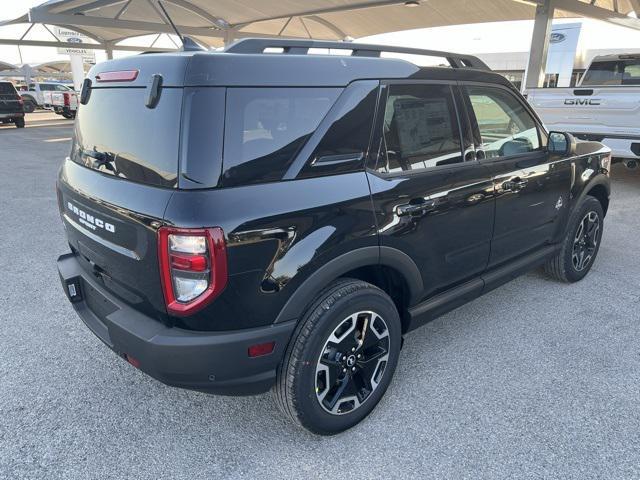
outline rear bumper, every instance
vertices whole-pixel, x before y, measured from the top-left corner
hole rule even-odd
[[[103,289],[99,281],[83,270],[74,254],[60,256],[57,262],[59,274],[65,293],[76,311],[87,327],[118,355],[124,358],[130,357],[130,362],[152,377],[168,385],[211,393],[230,395],[250,395],[267,391],[275,382],[276,370],[295,327],[295,322],[272,325],[265,327],[227,332],[197,332],[168,327],[160,322],[137,311],[123,303]],[[271,354],[255,358],[248,357],[248,346],[275,341],[275,349]],[[80,294],[72,298],[69,292],[69,283],[80,289]]]
[[[54,112],[58,114],[62,114],[64,113],[69,114],[73,114],[74,111],[69,107],[67,106],[60,106],[54,105],[53,108]]]
[[[0,120],[3,119],[23,118],[24,117],[24,113],[22,112],[14,112],[10,113],[0,113]]]

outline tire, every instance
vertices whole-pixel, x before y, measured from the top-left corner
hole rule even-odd
[[[24,118],[16,118],[14,121],[15,124],[17,128],[24,128],[25,124],[25,122]]]
[[[75,117],[75,115],[71,113],[62,113],[62,116],[67,119],[74,119]]]
[[[384,394],[390,383],[397,364],[401,347],[401,324],[397,309],[389,296],[377,287],[363,281],[348,279],[340,279],[321,292],[302,318],[288,346],[283,360],[278,369],[274,395],[279,409],[294,423],[314,433],[322,435],[333,435],[353,427],[367,416],[375,407]]]
[[[32,113],[36,110],[36,105],[33,101],[29,99],[25,99],[24,102],[23,106],[25,114],[26,113]]]
[[[545,264],[545,272],[554,279],[567,283],[573,283],[581,280],[587,275],[596,259],[600,246],[603,230],[604,211],[601,204],[596,198],[587,196],[571,216],[567,230],[567,234],[557,255]]]

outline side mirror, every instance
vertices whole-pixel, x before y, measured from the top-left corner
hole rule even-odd
[[[548,139],[548,152],[562,156],[574,156],[576,153],[576,139],[570,133],[562,132],[550,132]]]

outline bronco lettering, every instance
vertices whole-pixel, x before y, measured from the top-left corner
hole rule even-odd
[[[71,203],[72,202],[67,202],[67,208],[78,217],[78,221],[85,226],[95,231],[99,228],[110,232],[115,234],[115,227],[113,224],[106,222],[87,213]]]

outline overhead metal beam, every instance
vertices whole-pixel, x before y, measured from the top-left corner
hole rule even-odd
[[[114,19],[118,20],[127,10],[132,1],[133,0],[128,0],[117,13],[114,18]]]
[[[10,45],[27,46],[46,47],[69,48],[71,45],[74,48],[96,50],[106,50],[108,45],[102,44],[78,43],[71,44],[67,42],[44,41],[11,39],[4,39],[0,38],[0,45]],[[112,50],[131,51],[142,51],[165,52],[172,49],[163,48],[122,45],[114,45]]]
[[[29,21],[33,23],[43,23],[55,25],[67,25],[90,26],[108,29],[121,29],[142,32],[140,35],[152,33],[175,33],[171,26],[163,23],[127,20],[79,15],[71,15],[50,13],[40,8],[36,7],[29,11]],[[200,27],[178,26],[182,34],[207,37],[223,37],[222,33],[214,28]]]
[[[166,2],[182,8],[190,12],[211,23],[214,27],[222,29],[228,29],[230,25],[227,21],[221,18],[212,15],[201,8],[197,6],[186,0],[165,0]]]

